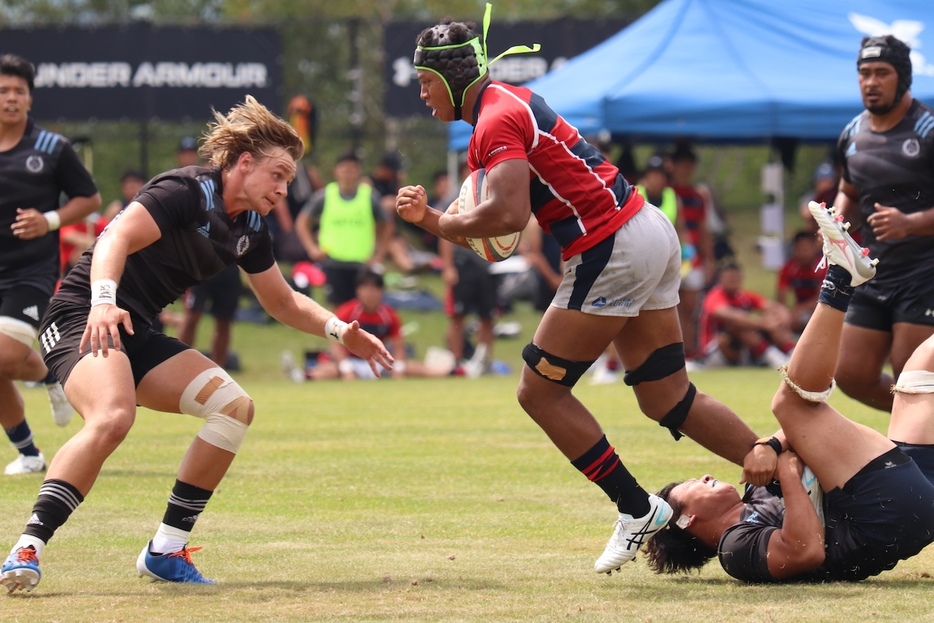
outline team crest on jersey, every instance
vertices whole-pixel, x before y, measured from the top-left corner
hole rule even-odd
[[[902,152],[906,157],[915,158],[920,154],[920,146],[919,141],[915,138],[909,138],[904,141],[902,148]]]
[[[26,161],[26,167],[29,172],[34,173],[38,173],[43,170],[44,166],[44,161],[42,157],[38,155],[34,154],[28,157]]]
[[[236,256],[241,257],[245,254],[249,247],[249,240],[248,236],[244,235],[239,238],[237,243],[236,250]]]

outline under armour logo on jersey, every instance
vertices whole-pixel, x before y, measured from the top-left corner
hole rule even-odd
[[[39,319],[39,315],[38,308],[36,305],[32,305],[23,309],[22,312],[23,315],[36,321],[40,320]]]
[[[40,342],[45,353],[49,353],[54,346],[61,340],[61,335],[55,322],[54,321],[40,337]]]

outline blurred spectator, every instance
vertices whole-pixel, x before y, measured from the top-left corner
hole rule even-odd
[[[707,294],[703,303],[701,318],[701,339],[704,355],[703,363],[708,366],[749,364],[776,367],[787,364],[789,354],[794,347],[794,338],[791,328],[791,312],[777,302],[768,300],[760,294],[743,288],[743,275],[740,266],[732,260],[725,260],[722,264],[717,283]]]
[[[289,263],[306,262],[310,260],[295,230],[295,221],[302,208],[316,191],[325,186],[317,167],[309,163],[303,163],[296,169],[296,175],[289,187],[287,197],[267,216],[267,224],[273,237],[274,255],[279,263]],[[305,95],[296,95],[290,100],[288,108],[288,121],[303,140],[305,157],[312,153],[316,142],[317,118],[316,109]],[[292,274],[293,282],[296,276]]]
[[[379,198],[380,205],[387,215],[387,254],[400,272],[408,274],[414,272],[416,265],[405,233],[413,229],[411,225],[403,224],[402,219],[397,217],[395,209],[395,199],[398,191],[405,181],[405,171],[402,157],[396,152],[386,152],[372,172],[370,178],[374,190]]]
[[[707,214],[708,210],[708,196],[695,185],[694,178],[697,166],[697,156],[689,145],[680,143],[671,156],[671,173],[672,185],[681,202],[681,211],[689,242],[693,245],[695,252],[690,269],[683,274],[680,291],[679,316],[688,320],[681,324],[686,356],[689,360],[698,355],[697,325],[700,302],[704,288],[714,279],[716,260],[713,237],[710,232]]]
[[[523,233],[520,242],[520,253],[528,263],[535,276],[535,292],[533,296],[533,306],[538,311],[544,311],[550,304],[562,279],[562,268],[563,264],[560,245],[552,234],[544,232],[536,219],[532,218]]]
[[[816,235],[818,227],[808,208],[809,202],[825,203],[828,207],[834,205],[839,183],[839,169],[829,162],[823,162],[818,166],[813,175],[813,187],[799,200],[799,210],[803,223],[803,230]]]
[[[445,303],[446,312],[448,316],[447,341],[448,348],[455,356],[456,361],[463,362],[471,376],[475,376],[488,368],[492,360],[494,319],[497,309],[497,280],[489,269],[489,263],[471,250],[441,239],[438,244],[443,267],[442,277],[447,289]],[[470,345],[466,333],[466,320],[469,315],[474,315],[478,318],[477,343],[472,352],[468,352]]]
[[[108,219],[95,211],[80,222],[61,226],[59,236],[59,249],[61,269],[61,277],[65,276],[76,263],[81,256],[93,243],[107,225]]]
[[[348,323],[357,321],[361,327],[382,340],[394,358],[392,370],[381,369],[381,377],[401,378],[406,377],[443,377],[458,373],[457,368],[430,366],[420,361],[408,358],[401,328],[401,320],[397,312],[383,300],[384,282],[382,275],[369,268],[362,268],[358,275],[356,285],[356,297],[340,305],[334,313],[341,320]],[[347,348],[336,342],[332,342],[328,356],[320,356],[302,371],[296,366],[290,352],[282,353],[283,370],[295,381],[340,379],[347,380],[370,380],[376,378],[367,361],[353,356]]]
[[[176,150],[176,163],[178,168],[200,164],[200,158],[198,154],[198,146],[197,141],[194,137],[186,136],[181,139]]]
[[[827,267],[817,268],[822,258],[822,241],[816,234],[801,230],[792,237],[791,255],[779,272],[776,294],[776,301],[791,310],[791,327],[793,331],[801,333],[816,308],[818,295]]]
[[[140,171],[133,169],[126,169],[120,178],[121,184],[121,197],[110,202],[105,208],[103,214],[104,219],[107,223],[111,220],[134,199],[147,180],[145,175]]]
[[[361,268],[367,265],[378,270],[382,268],[390,232],[388,216],[379,203],[379,196],[370,185],[363,181],[360,160],[354,152],[347,152],[337,159],[334,169],[334,180],[313,195],[302,209],[296,220],[296,232],[309,257],[320,265],[326,277],[326,300],[334,307],[355,298],[356,280]]]

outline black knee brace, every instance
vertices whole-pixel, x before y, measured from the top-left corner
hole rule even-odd
[[[633,371],[627,371],[624,376],[624,382],[631,387],[645,381],[654,381],[662,379],[685,367],[685,357],[683,343],[675,343],[659,348],[652,352],[643,364]]]
[[[679,440],[684,435],[678,430],[683,424],[687,417],[690,409],[696,396],[696,387],[690,382],[688,390],[683,399],[672,408],[659,422],[660,426],[668,428],[675,441]]]
[[[546,379],[564,386],[573,387],[595,361],[571,361],[547,353],[533,343],[529,343],[522,351],[522,357],[533,372]]]

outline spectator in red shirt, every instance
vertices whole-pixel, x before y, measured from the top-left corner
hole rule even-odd
[[[794,346],[790,310],[774,301],[770,301],[760,294],[743,288],[743,274],[740,266],[733,260],[726,260],[721,267],[717,283],[704,298],[701,315],[701,338],[705,356],[704,363],[708,365],[739,365],[746,362],[777,367],[788,363],[788,355]]]
[[[794,236],[792,240],[791,256],[779,272],[776,295],[776,301],[791,310],[791,327],[794,332],[801,333],[816,307],[821,284],[826,273],[826,266],[818,269],[821,257],[821,246],[818,236],[800,229]]]
[[[456,370],[450,367],[429,366],[420,361],[407,359],[401,319],[395,309],[383,300],[384,282],[382,275],[370,268],[362,268],[357,278],[356,297],[340,305],[335,311],[336,318],[349,322],[357,321],[361,327],[382,341],[395,359],[391,370],[385,369],[381,370],[383,376],[394,378],[413,377],[442,377],[455,374]],[[318,361],[304,371],[304,380],[325,380],[338,379],[349,380],[377,378],[367,361],[354,356],[346,347],[334,341],[327,356],[319,356]],[[295,377],[291,358],[286,352],[283,356],[283,365],[295,380],[302,380],[301,371]]]

